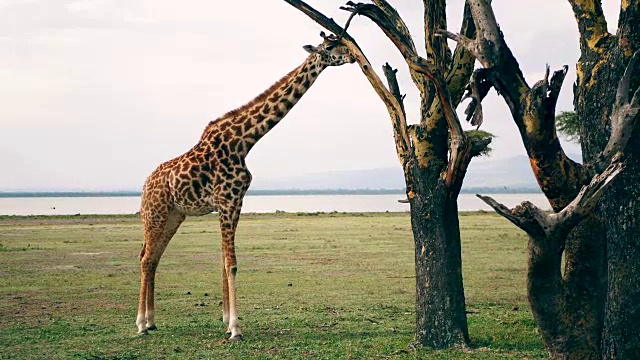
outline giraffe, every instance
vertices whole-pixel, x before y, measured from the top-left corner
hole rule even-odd
[[[144,229],[144,244],[140,254],[141,274],[140,294],[136,324],[140,335],[156,329],[154,314],[154,279],[159,260],[169,242],[187,216],[218,212],[222,241],[222,296],[223,318],[230,341],[242,340],[236,304],[236,280],[237,264],[234,244],[235,232],[240,215],[244,195],[249,187],[252,177],[245,163],[245,158],[256,142],[278,124],[311,86],[325,68],[354,62],[355,58],[349,52],[338,36],[321,34],[323,41],[319,46],[306,45],[302,47],[310,54],[303,63],[248,103],[219,117],[208,124],[196,145],[184,154],[159,165],[146,180],[142,192],[140,214]]]

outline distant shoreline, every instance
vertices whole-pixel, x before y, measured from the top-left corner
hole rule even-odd
[[[287,190],[249,190],[247,196],[284,196],[307,195],[388,195],[392,194],[405,195],[405,189],[289,189]],[[32,198],[55,197],[139,197],[142,192],[132,191],[97,191],[93,192],[73,191],[25,191],[23,192],[0,192],[0,198]],[[475,187],[473,188],[463,188],[461,193],[511,194],[522,194],[541,193],[539,189],[532,188],[486,187]]]

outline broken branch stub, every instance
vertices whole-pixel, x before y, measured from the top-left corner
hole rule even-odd
[[[467,86],[463,101],[471,97],[471,100],[464,112],[466,116],[466,120],[470,122],[474,126],[480,127],[483,122],[482,100],[485,98],[489,91],[493,86],[490,70],[481,68],[474,70]]]

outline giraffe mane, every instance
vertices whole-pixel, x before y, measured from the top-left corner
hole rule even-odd
[[[249,109],[255,105],[262,102],[268,98],[274,91],[280,87],[294,75],[303,65],[297,67],[286,75],[281,78],[260,94],[256,97],[247,103],[220,116],[217,120],[235,117],[239,114]]]

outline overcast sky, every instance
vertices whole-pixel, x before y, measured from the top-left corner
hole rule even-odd
[[[306,59],[302,45],[320,43],[319,26],[282,0],[225,1],[125,0],[0,0],[0,191],[25,190],[139,190],[146,177],[158,164],[183,153],[194,145],[208,121],[247,102]],[[254,147],[247,161],[255,179],[284,177],[298,174],[339,170],[378,168],[399,166],[395,152],[390,121],[385,108],[356,64],[327,69],[286,118]],[[555,70],[566,64],[571,67],[559,103],[559,110],[572,110],[572,87],[578,55],[577,28],[567,0],[492,0],[497,19],[530,84],[542,78],[546,62]],[[408,94],[406,102],[410,122],[417,121],[417,95],[401,57],[379,30],[365,18],[355,18],[349,30],[377,70],[387,61],[399,69],[401,91]],[[504,101],[493,92],[485,102],[485,129],[496,134],[494,157],[507,157],[525,153]],[[417,46],[422,45],[422,1],[391,0],[410,27]],[[349,14],[338,9],[344,0],[308,0],[309,4],[343,24]],[[463,0],[449,1],[449,30],[459,31]],[[603,1],[610,29],[615,29],[620,1]],[[569,152],[578,153],[578,146],[568,145]]]

